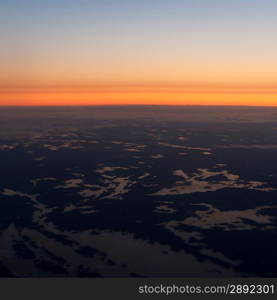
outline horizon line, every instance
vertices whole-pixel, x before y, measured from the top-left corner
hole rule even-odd
[[[0,105],[0,108],[7,107],[13,108],[18,107],[126,107],[130,106],[132,107],[137,106],[141,107],[144,106],[152,107],[150,106],[159,107],[178,107],[182,106],[183,107],[243,107],[264,108],[277,108],[277,104],[275,105],[249,105],[245,104],[241,105],[234,105],[228,104],[230,105],[210,104],[205,105],[201,104],[88,104],[84,105],[80,104],[80,105],[75,104],[61,105],[60,104],[54,105],[26,105],[22,104],[24,105]]]

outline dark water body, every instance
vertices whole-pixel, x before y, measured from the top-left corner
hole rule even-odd
[[[5,277],[229,277],[277,277],[277,155],[277,109],[252,107],[211,107],[119,106],[111,107],[12,107],[0,108],[0,276]]]

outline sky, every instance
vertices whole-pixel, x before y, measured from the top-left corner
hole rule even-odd
[[[277,0],[271,0],[123,0],[0,0],[0,105],[98,105],[119,104],[196,105],[277,105]]]

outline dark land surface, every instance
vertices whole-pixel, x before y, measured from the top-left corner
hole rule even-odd
[[[0,277],[220,277],[277,277],[277,108],[231,107],[158,107],[131,106],[127,107],[84,107],[66,108],[58,107],[0,108]]]

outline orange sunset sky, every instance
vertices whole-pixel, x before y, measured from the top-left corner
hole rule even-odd
[[[277,1],[273,0],[225,0],[178,0],[128,1],[124,0],[112,1],[63,0],[57,1],[13,0],[0,2],[0,32],[1,40],[0,65],[0,105],[105,105],[136,104],[179,105],[254,105],[277,106],[277,18]]]

